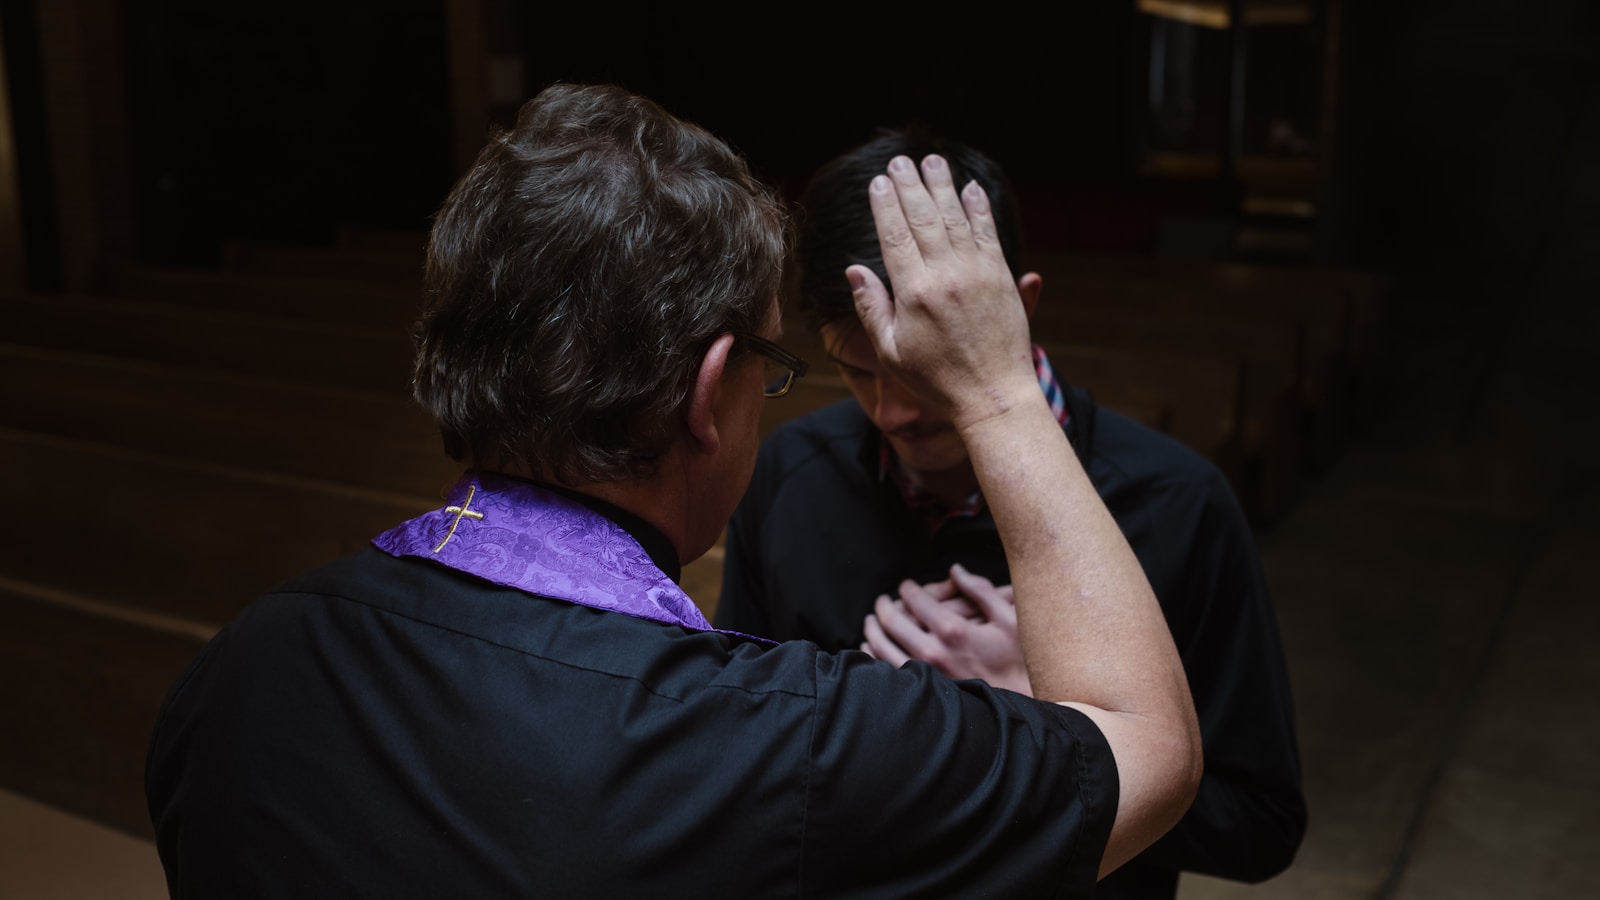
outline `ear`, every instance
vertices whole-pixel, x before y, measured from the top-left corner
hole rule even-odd
[[[1018,280],[1017,287],[1022,300],[1026,316],[1030,322],[1037,307],[1042,289],[1042,277],[1036,272],[1027,272]]]
[[[702,360],[689,396],[686,409],[686,423],[694,448],[707,455],[715,454],[720,448],[720,438],[716,425],[715,411],[724,373],[727,368],[735,337],[731,334],[723,334],[709,348]]]

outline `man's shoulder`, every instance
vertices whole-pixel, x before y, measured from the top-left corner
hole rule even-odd
[[[413,587],[417,584],[417,573],[399,559],[370,546],[365,546],[347,555],[289,577],[265,592],[264,597],[290,594],[336,596],[382,595],[392,588]]]
[[[871,423],[855,400],[847,398],[832,404],[792,418],[776,428],[763,440],[758,461],[757,481],[786,478],[797,470],[822,460],[840,461],[848,464],[859,459],[863,442],[872,430]]]
[[[858,440],[871,428],[871,423],[857,402],[851,398],[844,398],[834,403],[791,418],[776,428],[763,442],[764,446],[779,448],[811,446],[833,443],[842,440]]]
[[[394,615],[423,624],[459,629],[468,623],[455,621],[467,610],[510,607],[506,601],[492,602],[494,596],[503,593],[521,594],[425,559],[394,556],[369,544],[344,556],[289,577],[263,593],[246,611],[257,612],[263,607],[283,609],[285,615],[348,615],[348,611],[363,607],[374,615]],[[345,613],[331,612],[344,607]]]
[[[1252,531],[1230,483],[1217,464],[1170,436],[1103,407],[1095,409],[1086,469],[1099,494],[1134,549],[1164,604],[1176,599],[1168,579],[1178,577],[1190,564],[1212,557],[1205,547],[1227,546],[1238,559],[1254,558]]]
[[[1211,460],[1171,436],[1089,400],[1093,407],[1093,427],[1087,466],[1092,479],[1101,486],[1102,492],[1124,492],[1172,498],[1186,497],[1196,501],[1209,501],[1231,496],[1231,489],[1224,474]]]

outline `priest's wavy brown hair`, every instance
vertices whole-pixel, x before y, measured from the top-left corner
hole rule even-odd
[[[450,457],[497,468],[517,461],[566,483],[648,477],[683,425],[680,412],[706,350],[724,332],[761,332],[780,288],[787,222],[782,206],[729,145],[645,98],[613,86],[554,85],[524,105],[512,130],[494,135],[440,209],[431,232],[426,262],[424,311],[415,328],[414,396],[436,419]]]

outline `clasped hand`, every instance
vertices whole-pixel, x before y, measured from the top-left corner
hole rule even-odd
[[[1011,586],[996,587],[986,578],[969,572],[958,564],[952,567],[949,579],[924,585],[908,580],[901,583],[899,599],[880,595],[864,623],[865,640],[859,649],[898,667],[913,658],[925,661],[953,679],[979,678],[994,686],[1033,696],[1017,631],[1016,611]]]

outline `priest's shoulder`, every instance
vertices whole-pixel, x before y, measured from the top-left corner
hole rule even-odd
[[[252,606],[264,601],[281,602],[288,598],[334,598],[373,603],[382,606],[407,605],[407,601],[453,590],[471,579],[444,567],[425,562],[398,558],[369,545],[294,575],[263,591]]]

